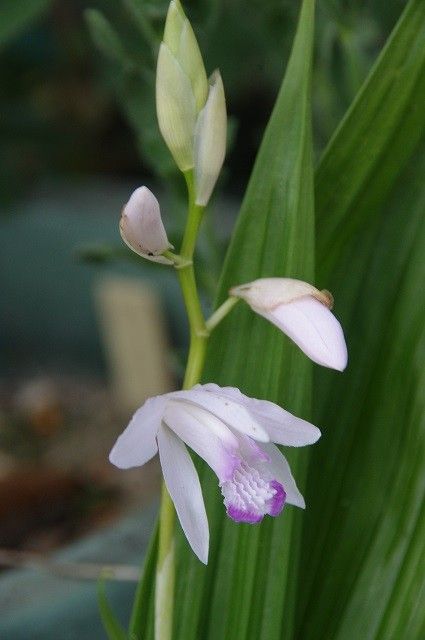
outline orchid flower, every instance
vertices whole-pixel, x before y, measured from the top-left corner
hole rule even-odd
[[[165,264],[173,264],[171,260],[162,255],[166,251],[172,247],[168,240],[161,216],[159,203],[151,191],[147,187],[143,186],[136,189],[132,194],[129,200],[123,208],[119,227],[122,239],[132,251],[149,260]]]
[[[347,349],[342,328],[336,317],[332,314],[333,300],[332,295],[326,290],[321,291],[309,284],[299,280],[287,278],[265,278],[234,287],[230,291],[230,295],[244,299],[254,311],[274,324],[298,345],[305,354],[318,364],[341,371],[345,369],[347,362]]]
[[[274,443],[297,447],[315,443],[320,436],[319,428],[293,415],[271,402],[247,397],[236,388],[222,387],[211,383],[195,386],[190,390],[172,392],[151,398],[136,412],[128,426],[119,437],[110,454],[110,461],[119,468],[124,469],[143,465],[158,452],[166,485],[174,504],[183,530],[194,552],[203,563],[208,563],[209,529],[199,478],[185,444],[207,462],[217,476],[228,516],[237,522],[252,523],[260,522],[266,514],[277,517],[286,503],[305,508],[304,500],[296,485],[287,461]]]

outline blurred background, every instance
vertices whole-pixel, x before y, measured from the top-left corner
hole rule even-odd
[[[178,247],[184,216],[184,187],[157,129],[154,96],[155,62],[168,2],[136,0],[2,0],[0,7],[0,505],[0,637],[16,638],[56,637],[52,620],[66,620],[65,599],[73,609],[64,638],[103,637],[96,623],[94,578],[101,563],[115,562],[116,579],[130,577],[119,563],[137,565],[151,529],[160,477],[156,461],[135,472],[120,473],[107,462],[107,453],[134,409],[150,395],[176,387],[181,379],[186,343],[186,323],[179,291],[172,271],[137,259],[120,241],[118,223],[121,208],[134,188],[146,183],[159,197],[169,238]],[[194,0],[185,2],[209,72],[219,66],[225,85],[229,116],[229,148],[226,164],[202,232],[199,248],[199,280],[206,307],[210,307],[228,239],[288,57],[299,8],[296,0]],[[401,0],[321,0],[318,5],[313,102],[316,153],[323,149],[354,96],[406,3]],[[59,570],[50,560],[59,550],[65,566],[65,577],[52,577]],[[88,603],[79,628],[74,603],[84,597]],[[84,636],[84,616],[93,616],[90,635]],[[128,600],[125,590],[117,590],[114,597]],[[28,570],[36,564],[45,574]]]

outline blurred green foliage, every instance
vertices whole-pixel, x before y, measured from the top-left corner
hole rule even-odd
[[[22,194],[39,177],[65,174],[154,175],[167,176],[170,189],[179,188],[175,171],[157,128],[153,91],[156,51],[168,2],[137,0],[82,0],[70,3],[65,0],[5,0],[0,9],[0,112],[1,154],[4,160],[0,181],[0,203]],[[209,72],[220,66],[235,134],[226,165],[225,187],[239,194],[245,184],[278,88],[293,35],[299,3],[288,0],[232,0],[191,0],[184,4],[196,30]],[[314,110],[316,149],[322,149],[349,104],[405,2],[400,0],[372,1],[322,0],[318,8],[314,77]]]

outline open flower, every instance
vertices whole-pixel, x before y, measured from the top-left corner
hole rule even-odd
[[[305,504],[285,458],[273,442],[289,446],[302,446],[314,443],[320,436],[319,429],[268,401],[252,399],[244,395],[236,388],[207,384],[197,385],[189,391],[178,391],[151,398],[136,412],[127,428],[119,437],[110,454],[110,462],[122,469],[143,465],[159,451],[160,460],[165,482],[176,509],[183,530],[193,550],[202,562],[206,563],[208,558],[209,536],[208,523],[198,475],[185,444],[207,462],[217,476],[228,515],[237,522],[259,523],[265,515],[278,516],[286,502],[304,508]]]
[[[123,209],[119,227],[122,238],[129,248],[146,259],[165,264],[172,264],[172,261],[160,254],[173,247],[168,240],[164,226],[162,222],[159,203],[148,187],[142,186],[134,191],[129,200]]]
[[[340,323],[332,313],[333,299],[331,294],[327,291],[321,291],[309,284],[299,280],[287,278],[265,278],[234,287],[230,291],[230,295],[244,299],[253,310],[274,324],[296,343],[306,355],[318,364],[341,371],[345,369],[347,362],[347,349],[343,332]]]

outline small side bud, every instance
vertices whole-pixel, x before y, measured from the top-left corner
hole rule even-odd
[[[159,203],[153,194],[147,187],[143,186],[135,190],[132,194],[129,200],[123,209],[119,227],[122,239],[132,251],[149,260],[165,264],[173,264],[172,261],[162,255],[167,250],[173,247],[168,240],[164,226],[162,222]]]
[[[206,104],[200,113],[196,124],[194,150],[195,154],[195,182],[196,204],[204,206],[208,203],[222,167],[226,151],[227,129],[226,103],[223,84],[220,73],[217,69],[211,76],[209,82],[209,92]]]

